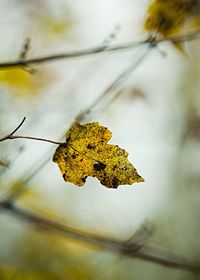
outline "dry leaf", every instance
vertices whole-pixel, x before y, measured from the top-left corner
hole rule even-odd
[[[102,126],[97,122],[93,122],[83,125],[76,123],[70,128],[66,135],[66,143],[61,144],[56,150],[53,159],[58,165],[65,181],[73,183],[76,185],[80,186],[84,185],[87,177],[90,176],[97,177],[103,185],[109,188],[116,188],[120,185],[131,184],[145,181],[137,172],[131,163],[127,159],[129,153],[115,145],[107,144],[113,134],[106,128]]]

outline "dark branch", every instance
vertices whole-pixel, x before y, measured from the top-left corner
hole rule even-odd
[[[19,208],[15,206],[9,202],[0,203],[1,208],[8,211],[15,216],[28,222],[41,227],[42,230],[47,228],[54,231],[57,234],[62,235],[68,238],[81,241],[85,243],[95,245],[101,249],[112,251],[132,258],[136,258],[169,267],[188,271],[193,272],[200,273],[200,263],[196,264],[165,250],[151,247],[143,244],[138,244],[136,241],[132,240],[129,250],[127,250],[127,241],[113,239],[99,236],[89,233],[84,232],[67,226],[42,216],[36,213],[31,212],[25,209]]]
[[[12,139],[9,137],[12,137],[15,132],[18,131],[21,126],[22,126],[26,119],[26,117],[24,117],[22,121],[20,123],[12,132],[1,138],[0,137],[0,142],[4,141],[8,139]]]
[[[14,131],[9,134],[12,135],[22,126],[26,119],[26,117],[24,117],[20,124],[13,130]]]

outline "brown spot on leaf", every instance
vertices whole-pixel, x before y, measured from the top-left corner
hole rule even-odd
[[[105,169],[106,167],[106,165],[100,162],[95,162],[93,166],[96,171],[100,171]]]
[[[93,147],[90,143],[89,145],[88,143],[87,148],[91,150],[92,149],[94,149],[94,145]]]
[[[83,178],[81,178],[82,182],[84,182],[85,184],[87,177],[87,176]]]
[[[112,184],[113,188],[117,188],[119,183],[119,181],[115,176],[112,180]]]
[[[113,168],[114,171],[117,167],[117,165],[114,165]]]

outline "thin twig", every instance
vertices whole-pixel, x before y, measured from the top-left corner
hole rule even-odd
[[[0,63],[0,69],[6,69],[18,67],[24,67],[31,64],[39,64],[52,61],[58,60],[69,59],[73,58],[82,57],[99,53],[103,53],[119,51],[129,50],[139,46],[147,44],[150,45],[152,44],[152,40],[148,38],[144,40],[136,42],[130,42],[122,44],[118,44],[112,47],[106,47],[104,46],[96,47],[84,50],[74,51],[73,52],[57,54],[40,57],[36,58],[32,58],[23,60],[19,59],[14,61],[11,61]],[[180,34],[176,35],[166,38],[155,38],[154,40],[154,44],[158,44],[169,41],[170,42],[184,42],[199,39],[200,35],[200,30],[194,30],[196,31],[192,31],[185,34]]]
[[[52,220],[33,212],[31,212],[26,209],[19,208],[8,202],[1,205],[2,209],[7,210],[19,218],[41,227],[41,229],[49,229],[60,235],[64,236],[68,238],[81,241],[87,244],[91,244],[95,245],[101,249],[112,251],[132,258],[136,258],[169,267],[188,271],[193,272],[200,273],[200,264],[193,263],[183,258],[165,250],[151,247],[143,244],[143,246],[138,246],[137,242],[131,241],[132,250],[127,250],[124,252],[125,245],[127,249],[127,241],[113,239],[95,235],[90,233],[84,232],[67,226]]]
[[[26,63],[28,53],[30,49],[30,46],[31,42],[30,38],[26,38],[26,39],[23,46],[22,50],[19,56],[19,59],[20,61],[25,63],[23,67],[20,68],[25,71],[31,73],[29,74],[34,74],[36,71],[36,69],[34,69],[29,65]]]
[[[26,117],[24,117],[22,121],[20,123],[12,132],[1,138],[0,137],[0,142],[4,141],[8,139],[10,139],[10,137],[12,137],[14,133],[18,130],[20,130],[18,129],[22,126],[26,119]]]
[[[19,57],[21,60],[25,60],[27,57],[28,52],[30,49],[30,44],[31,42],[29,37],[27,38],[26,38],[21,52]]]
[[[31,179],[48,163],[51,158],[51,157],[47,156],[49,157],[44,159],[43,158],[39,161],[39,165],[37,160],[37,164],[35,164],[35,162],[29,173],[26,172],[25,177],[25,178],[18,181],[21,183],[19,183],[14,191],[13,190],[9,192],[6,196],[5,201],[10,201],[15,199],[23,192],[24,188]],[[17,136],[13,135],[23,124],[26,118],[25,116],[23,119],[17,127],[9,134],[1,138],[0,137],[0,142],[10,139],[17,139],[21,138],[22,139],[27,139],[34,140],[43,141],[58,145],[64,143],[62,142],[58,142],[42,138],[33,137],[27,136]]]
[[[26,139],[40,141],[48,142],[54,144],[58,145],[63,144],[63,142],[59,142],[43,138],[28,136],[24,136],[14,135],[16,131],[18,131],[20,127],[21,127],[26,119],[26,117],[24,117],[22,121],[20,123],[12,132],[1,138],[0,137],[0,142],[2,142],[6,140],[19,139]]]

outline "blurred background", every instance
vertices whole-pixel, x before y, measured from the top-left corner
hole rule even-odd
[[[17,209],[37,214],[80,231],[108,239],[126,241],[133,236],[145,246],[162,249],[178,255],[192,262],[200,261],[199,223],[200,159],[199,155],[200,141],[200,81],[199,40],[190,42],[184,42],[185,52],[181,52],[169,42],[165,42],[152,49],[145,45],[121,51],[100,53],[76,58],[58,60],[30,65],[34,73],[24,68],[0,69],[0,132],[2,137],[13,130],[26,115],[27,120],[16,134],[41,137],[57,141],[64,140],[64,135],[76,117],[89,107],[93,110],[82,122],[97,121],[111,130],[113,135],[110,143],[118,145],[129,152],[129,158],[146,182],[130,186],[120,186],[117,190],[104,188],[96,178],[88,178],[86,183],[82,188],[64,182],[56,164],[51,161],[56,148],[53,144],[22,139],[0,142],[0,198],[2,202],[9,194],[17,194],[14,198]],[[31,39],[26,58],[32,58],[98,47],[138,41],[146,39],[148,34],[143,27],[150,1],[140,0],[104,0],[100,1],[84,0],[75,1],[67,0],[37,0],[33,1],[15,0],[8,1],[0,0],[0,63],[14,61],[20,58],[26,39]],[[64,236],[60,233],[33,222],[29,216],[28,223],[22,216],[0,209],[0,279],[149,279],[198,279],[199,275],[184,270],[164,266],[136,258],[130,258],[125,254],[105,249],[90,242],[79,241],[72,236]],[[101,100],[92,107],[93,102],[131,65],[137,62],[142,57],[141,61],[120,86],[115,89],[112,102],[106,99]]]

